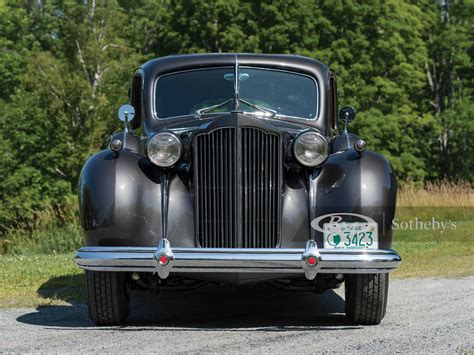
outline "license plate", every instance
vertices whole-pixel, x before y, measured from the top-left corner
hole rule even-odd
[[[378,227],[377,223],[364,223],[356,222],[354,223],[325,223],[323,227],[324,248],[333,249],[378,249]]]

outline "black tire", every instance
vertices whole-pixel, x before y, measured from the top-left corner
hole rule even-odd
[[[96,325],[105,326],[120,325],[127,319],[129,312],[129,285],[125,274],[121,272],[108,272],[86,271],[86,286],[88,309],[91,318]]]
[[[350,321],[356,324],[367,325],[374,325],[379,324],[384,317],[386,312],[388,294],[389,278],[388,272],[387,274],[372,274],[346,275],[345,282],[345,307],[346,315]]]

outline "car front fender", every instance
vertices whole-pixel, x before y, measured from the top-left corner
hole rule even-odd
[[[368,150],[360,154],[351,149],[331,154],[319,173],[310,177],[310,211],[311,219],[327,214],[350,213],[363,215],[372,219],[378,224],[380,248],[391,248],[392,238],[392,221],[394,217],[396,205],[396,181],[395,176],[388,160],[379,154]],[[322,247],[322,233],[313,230],[313,236],[318,242]]]
[[[163,171],[151,164],[147,158],[141,154],[124,149],[117,155],[108,149],[91,156],[84,166],[80,176],[78,191],[81,223],[85,231],[85,241],[87,246],[157,246],[159,241],[162,237],[162,201],[161,184]],[[194,225],[191,199],[188,188],[179,176],[175,174],[170,177],[168,186],[169,190],[168,237],[180,246],[194,246]],[[175,236],[173,231],[180,231]],[[179,225],[179,229],[174,226]]]

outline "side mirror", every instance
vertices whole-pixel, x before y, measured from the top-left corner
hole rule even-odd
[[[135,110],[133,106],[126,104],[121,106],[118,112],[118,116],[121,121],[125,123],[125,131],[128,132],[130,131],[130,123],[134,118],[135,114]]]
[[[354,120],[356,115],[356,110],[351,106],[344,106],[339,112],[339,119],[343,121],[344,121],[344,134],[347,134],[347,131],[348,123]]]

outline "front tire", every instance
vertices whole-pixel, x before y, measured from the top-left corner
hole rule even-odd
[[[367,325],[374,325],[379,324],[385,315],[387,304],[389,280],[389,273],[384,274],[364,274],[346,275],[345,284],[345,307],[346,315],[350,321],[356,324]]]
[[[86,271],[86,286],[88,309],[91,318],[96,325],[103,326],[121,325],[127,319],[129,312],[129,285],[125,273],[119,272],[108,272]]]

